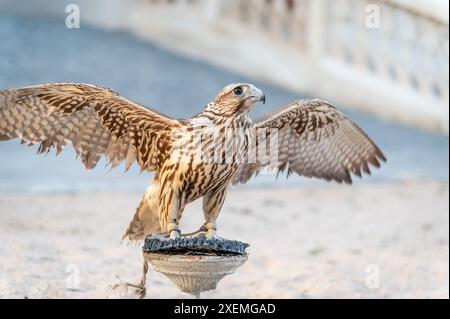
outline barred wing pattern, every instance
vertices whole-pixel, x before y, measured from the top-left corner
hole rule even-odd
[[[363,172],[370,174],[370,164],[376,167],[380,167],[380,160],[386,161],[385,157],[380,150],[362,130],[333,106],[326,102],[319,100],[304,100],[294,102],[260,118],[255,121],[255,131],[263,131],[266,139],[266,143],[269,143],[271,129],[276,129],[278,136],[278,161],[276,165],[278,173],[288,170],[288,176],[293,172],[309,178],[313,177],[351,184],[352,180],[351,173],[361,177]],[[234,176],[232,184],[245,183],[252,177],[256,175],[271,163],[267,159],[262,161],[258,159],[255,163],[248,163],[242,164]]]
[[[38,153],[45,153],[55,148],[58,154],[70,139],[78,157],[87,169],[94,168],[102,155],[106,156],[112,167],[119,165],[122,161],[126,161],[126,171],[136,160],[140,166],[142,170],[156,170],[162,162],[168,147],[171,127],[177,127],[179,122],[156,112],[145,108],[122,97],[112,90],[85,84],[65,83],[32,86],[18,89],[0,90],[0,140],[19,138],[21,142],[29,145],[40,144]]]

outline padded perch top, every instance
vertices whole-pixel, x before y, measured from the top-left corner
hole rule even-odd
[[[168,254],[195,255],[215,255],[219,256],[230,255],[246,255],[245,249],[250,245],[241,241],[222,239],[207,239],[204,237],[199,236],[193,237],[183,237],[171,240],[160,237],[146,237],[142,251],[147,252]]]

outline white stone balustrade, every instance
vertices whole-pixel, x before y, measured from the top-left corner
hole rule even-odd
[[[154,0],[135,0],[139,7],[130,16],[139,34],[157,41],[171,48],[265,80],[271,81],[310,95],[326,99],[342,105],[368,111],[392,120],[414,125],[448,134],[449,106],[449,54],[448,1],[362,0]]]
[[[115,0],[79,0],[83,21],[103,27],[127,29],[144,38],[150,39],[178,52],[208,61],[255,78],[272,82],[308,95],[328,100],[336,104],[370,112],[388,119],[448,134],[449,128],[449,34],[448,1],[443,0]],[[40,0],[51,5],[56,6],[57,0]]]

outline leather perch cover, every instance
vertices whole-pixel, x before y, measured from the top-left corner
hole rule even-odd
[[[222,239],[207,239],[204,237],[195,236],[197,237],[182,237],[173,240],[159,237],[146,237],[143,249],[144,252],[162,253],[169,254],[203,255],[246,255],[246,249],[250,245],[241,241]]]

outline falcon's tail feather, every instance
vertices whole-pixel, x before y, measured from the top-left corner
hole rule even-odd
[[[146,236],[153,234],[157,234],[161,233],[159,218],[158,202],[157,191],[158,187],[154,183],[149,188],[142,199],[138,207],[134,216],[124,234],[123,239],[127,238],[131,241],[137,241],[145,239]]]

